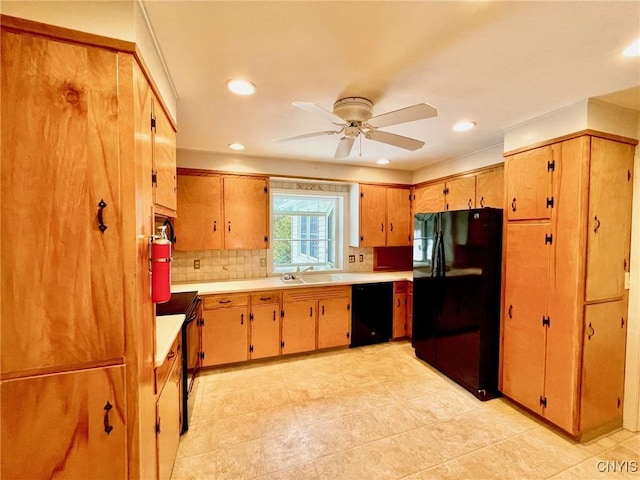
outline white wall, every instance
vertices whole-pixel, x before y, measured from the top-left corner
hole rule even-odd
[[[274,176],[283,176],[305,178],[312,178],[353,182],[372,182],[379,183],[412,184],[412,172],[381,168],[361,167],[341,164],[277,159],[271,159],[229,154],[220,154],[208,152],[178,149],[177,156],[178,167],[221,171],[246,174],[268,174]]]
[[[441,178],[446,176],[460,173],[486,166],[498,164],[504,162],[503,155],[503,145],[499,144],[494,146],[466,155],[442,161],[428,166],[414,172],[412,176],[412,184],[416,184],[434,179]]]
[[[7,15],[117,39],[136,43],[167,107],[175,120],[177,113],[177,95],[153,39],[153,34],[146,20],[143,8],[138,0],[69,1],[3,0],[0,3],[0,13]]]

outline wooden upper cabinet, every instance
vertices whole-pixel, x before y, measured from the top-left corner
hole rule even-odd
[[[125,366],[118,366],[23,378],[3,382],[0,386],[1,408],[1,433],[2,453],[0,467],[0,477],[10,479],[19,478],[40,479],[56,477],[62,478],[123,479],[128,477],[127,464],[127,442],[125,384]]]
[[[263,249],[268,248],[269,215],[267,178],[261,177],[223,176],[224,245],[226,249]]]
[[[587,241],[587,259],[586,302],[621,297],[624,293],[624,272],[629,270],[629,252],[630,238],[633,172],[634,146],[604,139],[593,137],[591,141],[591,159]]]
[[[387,198],[387,190],[385,186],[365,185],[360,185],[360,247],[384,246],[386,243],[386,236],[385,227],[387,218],[386,216],[387,210],[386,206]]]
[[[548,202],[552,201],[552,176],[555,166],[557,146],[551,145],[508,156],[505,162],[506,199],[505,206],[508,220],[533,219],[549,219],[551,215],[551,206]]]
[[[476,178],[473,174],[472,176],[459,177],[446,182],[445,191],[445,210],[461,210],[474,208],[475,204],[475,196]]]
[[[4,30],[1,35],[2,47],[1,65],[2,163],[1,216],[2,234],[1,370],[3,375],[55,370],[89,363],[122,360],[124,352],[124,283],[121,188],[118,117],[118,58],[114,52],[26,35],[19,35]],[[17,457],[28,458],[23,450]]]
[[[169,120],[157,100],[154,102],[153,113],[155,120],[154,149],[153,159],[155,176],[154,193],[154,203],[158,206],[166,208],[172,213],[176,212],[177,206],[176,193],[177,189],[176,168],[176,134]]]
[[[196,250],[223,249],[222,196],[222,181],[220,176],[216,175],[199,176],[193,175],[178,175],[178,215],[175,220],[176,250]]]
[[[414,188],[413,214],[418,213],[433,213],[443,211],[445,208],[444,193],[445,187],[444,183],[437,183],[435,184],[427,185]]]
[[[387,189],[387,201],[386,205],[387,215],[387,231],[386,246],[406,246],[411,244],[412,222],[410,211],[410,190],[406,188],[397,188],[391,187]]]
[[[500,167],[495,169],[480,173],[476,177],[475,208],[481,208],[489,207],[498,208],[504,208],[504,168]]]

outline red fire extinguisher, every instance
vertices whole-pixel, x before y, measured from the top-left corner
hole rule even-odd
[[[167,239],[165,230],[167,226],[159,226],[158,231],[159,235],[153,237],[151,249],[151,265],[152,287],[152,301],[155,303],[163,303],[169,301],[171,294],[170,290],[171,280],[171,241]]]

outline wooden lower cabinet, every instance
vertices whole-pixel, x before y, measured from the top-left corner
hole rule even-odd
[[[407,314],[406,335],[408,338],[412,338],[413,322],[413,281],[408,282],[407,289]]]
[[[171,362],[170,373],[159,395],[156,408],[157,456],[158,480],[170,480],[180,438],[181,424],[182,366],[182,358],[179,354]]]
[[[310,351],[316,349],[316,324],[317,300],[303,300],[299,301],[286,301],[283,303],[282,332],[282,354],[289,354]]]
[[[407,329],[408,299],[407,284],[410,282],[394,282],[394,296],[393,300],[394,304],[393,317],[393,325],[392,338],[396,339],[399,338],[403,338],[407,336]]]
[[[318,348],[326,348],[350,345],[350,326],[351,322],[350,307],[350,290],[346,288],[344,297],[326,299],[319,302],[318,309]]]
[[[251,359],[256,359],[268,357],[279,356],[281,347],[280,340],[280,308],[279,303],[252,305],[250,316],[250,342],[249,355]]]
[[[240,306],[207,310],[205,300],[205,309],[203,313],[203,336],[202,340],[203,348],[203,366],[211,366],[246,361],[248,357],[248,327],[249,319],[247,306]]]
[[[113,366],[4,381],[0,384],[1,410],[1,434],[2,452],[0,470],[0,478],[79,478],[106,479],[127,478],[127,444],[125,394],[125,366]]]

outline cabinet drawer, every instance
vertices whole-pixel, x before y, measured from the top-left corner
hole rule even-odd
[[[397,281],[399,282],[394,282],[394,293],[406,293],[408,290],[408,283],[410,282],[404,281]]]
[[[252,306],[255,305],[266,304],[279,303],[280,299],[280,291],[266,291],[264,292],[258,292],[251,295],[251,302]]]
[[[182,347],[180,334],[179,332],[165,359],[161,366],[156,369],[156,393],[160,393],[169,376],[173,366],[176,361],[181,358],[181,351]]]
[[[226,294],[224,295],[214,295],[204,296],[203,299],[204,309],[209,310],[219,308],[242,306],[248,306],[249,294]]]
[[[283,302],[310,301],[321,300],[330,298],[349,297],[351,292],[351,286],[326,286],[324,287],[317,287],[293,289],[285,290],[283,293]]]

